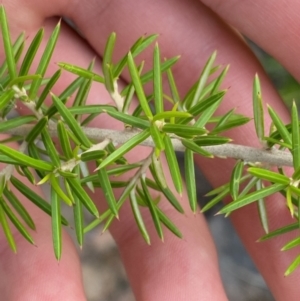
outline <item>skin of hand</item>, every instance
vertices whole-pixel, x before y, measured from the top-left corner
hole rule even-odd
[[[251,95],[254,74],[258,71],[262,83],[264,100],[281,113],[282,118],[287,122],[289,114],[255,58],[241,37],[240,33],[246,35],[280,61],[296,78],[300,81],[300,67],[294,61],[300,51],[299,33],[300,21],[297,15],[300,5],[296,0],[266,1],[168,0],[137,1],[87,0],[54,0],[50,1],[28,0],[3,0],[9,19],[10,28],[15,36],[25,30],[29,41],[40,27],[44,26],[48,35],[54,27],[61,15],[73,21],[86,40],[82,38],[64,23],[51,65],[50,74],[57,69],[56,62],[62,61],[86,67],[94,56],[99,57],[96,71],[100,72],[101,57],[107,38],[112,31],[117,32],[116,59],[125,53],[136,39],[144,34],[158,33],[162,56],[169,57],[180,54],[182,58],[173,70],[182,96],[195,80],[209,55],[217,48],[218,52],[217,64],[232,64],[224,86],[230,86],[224,105],[220,108],[219,114],[237,106],[237,111],[248,116],[252,110]],[[157,237],[149,216],[144,217],[152,239],[151,247],[147,246],[141,239],[128,205],[122,209],[119,222],[112,223],[111,232],[117,243],[136,298],[140,301],[149,300],[196,300],[227,300],[219,275],[216,250],[202,214],[191,214],[185,194],[181,200],[186,214],[180,215],[162,201],[162,208],[183,233],[184,239],[180,240],[166,231],[164,244]],[[18,254],[14,255],[7,246],[4,235],[0,234],[0,294],[3,300],[13,301],[26,300],[64,300],[81,301],[85,300],[78,257],[69,237],[64,234],[63,256],[59,264],[55,261],[52,248],[50,219],[24,200],[29,211],[34,215],[38,231],[33,234],[37,247],[32,246],[17,235]],[[254,261],[278,301],[299,301],[299,269],[287,278],[283,276],[285,269],[297,255],[297,250],[283,253],[279,251],[285,242],[293,236],[288,235],[259,244],[255,242],[263,233],[255,206],[247,206],[231,216],[237,230]],[[233,160],[215,159],[211,161],[196,158],[197,164],[213,185],[220,185],[230,178]],[[285,208],[284,200],[279,197],[268,198],[267,204],[271,230],[292,222]],[[259,146],[252,123],[230,133],[235,143]],[[103,87],[95,85],[90,94],[89,103],[109,103],[110,99]],[[109,125],[106,118],[95,120],[93,126],[120,128],[117,124]],[[58,93],[73,77],[66,73],[54,93]],[[106,207],[102,198],[98,193],[94,199],[101,211]],[[142,148],[132,156],[143,156],[149,150]],[[152,62],[151,53],[145,55],[146,62]],[[125,75],[120,81],[126,82],[129,78]]]

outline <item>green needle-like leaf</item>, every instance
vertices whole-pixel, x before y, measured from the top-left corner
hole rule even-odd
[[[284,142],[290,145],[292,145],[292,142],[291,137],[289,132],[286,128],[283,122],[274,110],[269,106],[268,107],[269,114],[274,124],[282,138]]]
[[[138,145],[150,136],[150,131],[147,129],[143,131],[134,136],[117,149],[101,162],[101,163],[97,169],[101,169],[114,162],[128,152],[137,145]]]
[[[139,54],[143,51],[155,40],[156,40],[158,35],[154,34],[147,37],[142,37],[137,40],[130,49],[130,53],[131,52],[133,57],[137,56]],[[114,77],[114,78],[118,78],[126,65],[127,61],[127,55],[125,55],[115,66],[113,71]]]
[[[62,63],[58,63],[58,66],[63,69],[69,72],[79,76],[82,78],[91,79],[94,81],[101,83],[104,83],[104,78],[101,76],[93,72],[77,66],[66,63],[60,62]]]
[[[90,161],[97,160],[101,159],[107,155],[107,151],[103,150],[96,150],[94,151],[88,151],[81,154],[80,159],[85,162]]]
[[[284,251],[289,250],[300,245],[300,237],[298,237],[290,241],[286,244],[284,246],[281,250]]]
[[[242,117],[232,119],[226,122],[225,124],[217,126],[211,132],[211,134],[218,134],[225,131],[232,129],[232,128],[241,126],[247,123],[253,119],[247,117],[241,116]]]
[[[268,219],[266,206],[265,205],[265,201],[262,197],[260,200],[259,198],[257,205],[258,203],[258,210],[261,223],[263,228],[265,232],[265,233],[269,233]],[[255,182],[256,186],[256,190],[258,191],[262,189],[264,187],[261,180],[259,180]]]
[[[181,238],[183,237],[182,233],[179,230],[169,218],[157,207],[156,206],[156,210],[160,220],[170,231],[178,237]]]
[[[6,13],[3,5],[0,8],[0,20],[1,30],[5,55],[9,73],[10,79],[11,80],[15,78],[17,74],[16,69],[16,64],[15,60],[14,53],[11,41],[10,32],[8,25]]]
[[[59,261],[61,257],[62,247],[62,239],[61,218],[61,206],[59,198],[56,192],[52,187],[50,195],[52,196],[50,198],[51,202],[51,206],[52,220],[51,218],[52,224],[52,237],[55,256],[58,261]]]
[[[179,103],[180,99],[179,93],[176,84],[171,68],[170,67],[167,71],[168,82],[169,84],[170,89],[174,103]]]
[[[18,190],[30,201],[46,213],[51,216],[51,206],[43,199],[26,185],[24,184],[16,178],[12,176],[11,178],[11,182],[14,187]],[[63,225],[68,225],[68,221],[62,216],[61,221]]]
[[[188,110],[189,113],[196,117],[197,116],[201,113],[205,111],[207,109],[212,106],[217,102],[218,102],[223,99],[224,95],[225,95],[226,91],[221,91],[199,102],[193,106]]]
[[[77,179],[71,178],[66,178],[67,181],[75,195],[77,196],[82,203],[91,214],[98,218],[99,216],[98,210],[97,209],[94,203],[91,199],[87,193],[82,187],[80,183]]]
[[[292,111],[292,149],[293,161],[293,165],[295,170],[299,168],[300,166],[300,140],[299,125],[298,110],[295,101],[293,102]]]
[[[244,162],[239,160],[238,160],[235,165],[233,171],[231,175],[230,184],[230,192],[233,199],[234,200],[238,198],[239,189],[240,185],[240,181],[241,179],[244,166]]]
[[[296,258],[287,269],[288,270],[286,270],[284,275],[287,276],[289,276],[300,264],[300,256],[299,254]]]
[[[139,207],[134,190],[133,189],[130,193],[130,202],[134,217],[137,224],[140,232],[142,236],[148,245],[150,245],[150,238],[144,223]]]
[[[111,33],[107,41],[102,60],[102,71],[104,76],[104,80],[105,86],[107,90],[110,94],[114,92],[114,81],[112,69],[111,70],[112,64],[112,59],[116,38],[116,33],[114,32],[112,33]]]
[[[30,157],[22,153],[4,145],[0,145],[0,152],[1,152],[6,155],[18,162],[19,165],[23,165],[31,167],[40,170],[50,172],[54,169],[53,165],[47,162],[41,160],[37,160]]]
[[[165,149],[165,153],[170,172],[176,191],[181,195],[182,193],[182,179],[178,162],[172,142],[169,136],[165,134],[164,141]]]
[[[203,213],[207,211],[217,204],[221,201],[224,200],[225,197],[230,194],[230,188],[228,184],[222,191],[205,205],[201,210],[202,214]]]
[[[122,122],[126,125],[130,125],[130,126],[142,129],[146,129],[150,127],[150,125],[149,121],[143,119],[130,115],[120,112],[110,110],[112,111],[107,111],[106,113],[115,119],[116,119]]]
[[[141,180],[141,184],[145,195],[145,200],[144,200],[148,207],[153,221],[155,227],[159,237],[162,241],[164,239],[163,236],[163,232],[158,214],[155,206],[153,202],[144,178],[142,176]]]
[[[136,93],[141,106],[145,114],[148,118],[148,119],[152,120],[153,116],[147,100],[145,94],[141,80],[137,69],[131,53],[129,51],[128,58],[128,66],[129,70]]]
[[[190,206],[191,210],[195,213],[197,209],[197,204],[196,185],[195,176],[194,157],[194,153],[190,149],[186,149],[184,153],[184,167],[185,171],[186,187]]]
[[[73,195],[75,203],[74,208],[74,219],[75,229],[77,241],[80,247],[83,245],[84,237],[84,220],[83,209],[82,204],[79,199],[76,195]]]
[[[56,71],[50,79],[48,83],[47,83],[39,97],[37,102],[36,105],[36,110],[37,110],[41,107],[49,93],[60,77],[61,73],[61,69],[60,69]]]
[[[223,81],[228,71],[230,66],[228,64],[222,71],[218,77],[217,78],[213,86],[211,91],[211,95],[213,95],[218,92],[219,88]]]
[[[13,193],[13,192],[5,188],[3,192],[3,193],[5,197],[23,220],[31,229],[35,230],[36,228],[34,223],[29,213],[28,212],[19,200]]]
[[[193,139],[194,143],[195,143],[199,146],[207,146],[218,145],[225,144],[232,141],[231,139],[226,137],[210,136],[200,136],[202,137],[197,137]]]
[[[58,121],[57,128],[58,137],[64,156],[69,160],[73,158],[73,154],[70,141],[69,136],[66,129],[64,124],[62,121]]]
[[[9,224],[8,224],[6,216],[2,205],[0,205],[0,221],[3,231],[8,242],[10,247],[15,254],[17,251],[16,244],[10,228]],[[3,200],[0,201],[3,202]]]
[[[153,58],[153,92],[154,96],[155,112],[159,113],[163,112],[164,108],[163,103],[163,94],[162,77],[160,63],[160,50],[158,46],[158,44],[156,44],[154,49]]]
[[[204,67],[200,77],[198,81],[197,87],[192,101],[191,104],[192,107],[196,105],[197,104],[200,97],[203,89],[207,81],[214,63],[216,56],[216,50],[210,57],[206,63],[206,64]]]
[[[116,201],[109,178],[107,172],[105,168],[102,168],[97,171],[99,181],[104,194],[105,198],[110,209],[113,214],[117,217],[118,217],[118,211],[116,203]]]
[[[44,51],[36,71],[36,74],[41,74],[39,75],[44,76],[50,62],[58,37],[60,29],[60,21],[57,26],[56,26],[47,43]],[[36,96],[39,88],[42,82],[42,78],[36,80],[34,80],[31,85],[29,92],[29,98],[33,100]]]
[[[158,113],[153,117],[153,121],[160,120],[175,118],[188,118],[192,116],[188,112],[178,111],[163,111],[165,112]]]
[[[161,151],[163,151],[165,148],[163,137],[164,135],[165,134],[161,133],[156,124],[157,123],[151,123],[150,127],[150,131],[152,139],[155,145],[155,152],[156,156],[159,156]]]
[[[283,184],[287,185],[290,183],[290,179],[288,177],[278,173],[268,170],[261,168],[251,167],[246,171],[252,175],[261,179],[267,180],[273,183]]]
[[[12,90],[8,90],[4,92],[0,97],[0,110],[2,110],[8,106],[9,102],[13,100],[15,93],[16,92]]]
[[[259,239],[259,241],[263,241],[279,236],[292,231],[299,229],[299,225],[297,221],[296,223],[291,224],[280,228],[273,231],[263,236]]]
[[[257,136],[260,140],[261,141],[263,141],[264,135],[264,115],[262,98],[260,82],[258,75],[256,74],[254,79],[253,86],[253,110],[255,127]]]
[[[20,233],[29,243],[34,244],[34,240],[33,239],[29,233],[10,208],[2,199],[1,203],[0,203],[5,213],[8,217],[11,222],[13,223],[16,228]]]
[[[8,131],[8,130],[20,127],[25,124],[32,123],[30,122],[36,121],[36,117],[34,116],[21,116],[19,117],[15,117],[15,118],[0,122],[0,133],[2,133]]]
[[[46,152],[49,156],[50,159],[52,163],[55,167],[60,167],[61,164],[59,156],[57,152],[57,150],[48,131],[44,128],[41,133],[42,139]]]
[[[202,148],[192,141],[187,139],[183,139],[182,142],[182,143],[186,148],[191,150],[192,151],[205,157],[212,158],[213,158],[213,155],[207,151]]]
[[[60,184],[57,178],[53,175],[51,176],[50,177],[50,183],[52,188],[56,193],[59,198],[65,202],[68,206],[72,206],[72,201],[65,193],[62,189],[61,190]]]
[[[52,94],[52,98],[55,105],[57,109],[63,118],[65,123],[66,123],[76,137],[84,146],[88,148],[91,147],[91,143],[76,120],[66,107],[61,101],[58,97]]]
[[[19,76],[27,75],[29,71],[31,65],[43,38],[44,33],[44,29],[42,27],[37,33],[31,43],[27,51],[22,63],[21,68],[20,66]]]
[[[233,211],[250,204],[262,198],[269,196],[284,189],[288,186],[284,184],[275,184],[270,186],[269,186],[262,189],[258,191],[253,192],[243,197],[239,198],[233,202],[227,205],[222,209],[221,209],[219,213],[223,214],[224,213],[228,213]]]
[[[176,134],[176,135],[185,137],[188,136],[196,136],[205,134],[208,132],[205,129],[187,125],[183,124],[171,124],[167,123],[162,127],[162,131],[166,133],[171,133]]]

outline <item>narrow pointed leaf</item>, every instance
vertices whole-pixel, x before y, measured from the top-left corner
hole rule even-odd
[[[11,90],[7,90],[7,91],[3,93],[0,97],[0,110],[2,110],[7,107],[8,103],[13,100],[15,93],[15,91]]]
[[[194,143],[195,143],[199,146],[205,146],[218,145],[225,144],[232,141],[230,138],[218,136],[200,136],[202,137],[197,137],[193,139]]]
[[[269,106],[268,107],[269,114],[274,124],[282,138],[284,142],[290,145],[292,145],[292,141],[291,136],[289,132],[286,128],[283,122],[275,111]]]
[[[152,198],[150,194],[144,178],[141,178],[141,182],[144,193],[146,198],[144,200],[148,207],[153,221],[155,227],[157,232],[160,239],[163,240],[163,233],[158,214],[155,206],[153,203]]]
[[[28,166],[39,170],[51,172],[52,171],[54,167],[49,163],[41,160],[37,160],[30,157],[22,153],[4,145],[0,145],[0,152],[1,152],[6,155],[18,162],[18,164]]]
[[[258,210],[261,223],[263,228],[265,232],[265,233],[269,233],[268,218],[267,211],[265,203],[265,201],[262,197],[260,200],[259,198],[257,205],[258,203]],[[263,188],[262,181],[260,180],[255,183],[256,185],[256,190],[258,191],[262,189]]]
[[[87,193],[82,187],[80,183],[77,179],[71,178],[66,178],[67,181],[74,193],[79,199],[86,208],[90,213],[98,218],[99,216],[98,210],[97,209],[95,205]]]
[[[296,258],[290,265],[285,272],[285,274],[283,275],[288,276],[300,265],[300,256],[299,254]]]
[[[106,200],[109,207],[112,213],[116,216],[118,216],[118,211],[116,203],[116,201],[109,178],[107,172],[105,168],[102,168],[97,171],[99,181]]]
[[[180,100],[179,92],[178,91],[173,74],[171,69],[170,67],[167,71],[168,82],[169,84],[170,89],[174,103],[178,103]]]
[[[182,194],[182,179],[178,162],[172,142],[169,136],[165,134],[164,141],[165,149],[165,153],[170,172],[176,191],[180,194]]]
[[[37,110],[41,107],[44,102],[46,98],[49,94],[51,90],[56,83],[60,77],[61,73],[61,69],[59,69],[53,74],[49,81],[44,88],[38,99],[37,103],[36,104],[36,110]]]
[[[163,112],[164,108],[163,103],[163,94],[162,77],[160,63],[160,50],[158,46],[158,44],[156,44],[154,49],[153,58],[153,92],[154,96],[155,112],[159,113]]]
[[[159,156],[160,152],[164,150],[165,148],[163,137],[164,134],[160,132],[156,124],[155,123],[151,123],[150,128],[150,133],[153,141],[155,145],[155,151],[157,156]]]
[[[62,63],[58,63],[58,66],[63,69],[67,71],[77,75],[83,78],[92,79],[92,80],[97,82],[104,83],[104,78],[101,76],[93,72],[77,66],[66,63],[60,62]]]
[[[156,206],[156,210],[159,218],[162,223],[174,234],[178,237],[181,238],[183,237],[182,233],[179,230],[169,218],[157,207]]]
[[[57,150],[47,129],[43,129],[41,133],[43,143],[46,151],[49,156],[52,163],[56,167],[60,167],[61,164],[59,156],[57,152]]]
[[[17,117],[4,121],[0,121],[0,133],[2,133],[15,128],[20,127],[25,124],[28,124],[34,121],[36,121],[36,117],[34,116],[30,116],[21,116]]]
[[[207,151],[202,148],[192,141],[187,139],[184,139],[181,141],[184,146],[188,149],[192,151],[205,157],[212,158],[213,158],[213,155]]]
[[[7,64],[10,78],[11,80],[15,78],[17,74],[16,70],[16,66],[13,49],[10,35],[10,31],[8,25],[6,13],[3,5],[0,8],[0,21],[2,37],[5,54]]]
[[[81,154],[80,159],[85,162],[88,161],[98,160],[103,158],[103,157],[107,155],[107,152],[104,150],[97,150],[95,151],[91,151],[85,152]]]
[[[39,75],[44,76],[50,62],[58,37],[60,29],[60,21],[52,33],[45,47],[45,49],[42,56],[36,71],[36,74],[41,74]],[[31,85],[29,92],[29,98],[31,99],[35,99],[38,90],[41,84],[43,78],[39,78],[41,79],[34,80]]]
[[[146,116],[151,120],[153,117],[151,110],[147,101],[140,77],[131,53],[129,51],[128,58],[128,66],[129,70],[136,93],[141,106]]]
[[[200,77],[198,81],[197,87],[192,101],[191,104],[192,107],[196,105],[199,99],[203,89],[207,81],[214,63],[216,56],[216,50],[210,57],[206,63],[204,67]]]
[[[290,241],[286,244],[284,246],[281,250],[284,251],[291,249],[300,245],[300,237],[298,237]]]
[[[232,173],[230,181],[230,192],[233,199],[233,200],[237,199],[239,191],[240,183],[240,182],[242,175],[244,165],[243,161],[238,160],[235,165],[233,170]]]
[[[58,121],[57,127],[58,137],[63,153],[65,157],[69,160],[74,157],[73,156],[73,155],[69,137],[67,131],[63,122],[62,121]]]
[[[259,241],[264,241],[281,235],[292,231],[297,230],[299,229],[299,225],[297,221],[296,223],[291,224],[280,228],[268,233],[260,238]]]
[[[300,140],[299,125],[298,110],[295,101],[293,102],[292,111],[292,149],[293,161],[293,165],[295,170],[299,168],[300,166]]]
[[[261,179],[267,180],[273,183],[283,184],[287,185],[290,183],[290,179],[288,177],[272,171],[261,168],[251,167],[246,171],[252,175]]]
[[[197,202],[196,187],[195,174],[194,159],[194,155],[192,150],[186,149],[184,153],[184,167],[185,171],[186,187],[190,206],[191,210],[195,213],[197,209]]]
[[[130,194],[130,202],[134,217],[140,232],[142,235],[142,236],[148,245],[150,245],[150,238],[144,223],[139,207],[134,191],[133,190]]]
[[[56,177],[52,175],[51,177],[50,175],[50,183],[52,188],[60,199],[64,201],[67,205],[72,206],[72,201],[70,199],[61,188],[57,178]]]
[[[98,168],[99,169],[103,168],[112,163],[121,157],[128,152],[137,145],[138,145],[150,136],[150,131],[148,130],[143,130],[145,131],[141,132],[134,136],[117,149],[110,155],[102,161]]]
[[[137,56],[139,54],[144,50],[156,39],[158,35],[154,34],[147,37],[142,37],[137,40],[130,49],[130,53],[131,52],[133,57]],[[115,65],[113,73],[114,74],[114,78],[118,78],[121,73],[126,65],[127,61],[127,55],[126,55]]]
[[[34,244],[34,240],[33,239],[29,233],[10,208],[4,201],[1,201],[1,205],[5,213],[9,219],[14,225],[16,228],[25,239],[32,244]]]
[[[16,253],[17,251],[16,244],[10,228],[9,224],[8,224],[6,216],[2,205],[0,205],[0,222],[4,233],[8,243],[13,252]],[[3,200],[0,201],[3,202]]]
[[[23,220],[31,229],[35,230],[36,228],[34,222],[26,209],[19,200],[13,193],[13,192],[5,188],[3,192],[3,193],[5,197]]]
[[[51,207],[48,202],[47,202],[38,195],[27,186],[21,182],[16,178],[12,176],[11,178],[11,182],[15,188],[21,192],[26,198],[46,213],[51,216]],[[68,225],[68,221],[62,216],[61,221],[63,225]]]
[[[202,214],[203,213],[207,211],[213,207],[220,202],[223,201],[226,196],[230,194],[230,189],[229,185],[225,188],[217,195],[204,206],[201,210]]]
[[[257,137],[261,140],[259,141],[263,141],[264,135],[264,115],[262,98],[260,82],[258,75],[256,74],[254,79],[253,86],[253,107],[254,121]]]
[[[191,117],[191,114],[187,112],[179,111],[163,111],[165,112],[158,113],[153,117],[153,121],[166,119],[175,118],[187,118]]]
[[[166,124],[162,127],[162,131],[166,133],[171,133],[175,134],[179,136],[195,136],[202,135],[208,132],[205,129],[187,125],[181,124]]]
[[[74,213],[74,219],[75,229],[77,241],[80,247],[83,245],[84,237],[84,218],[82,204],[76,195],[73,195],[75,203],[73,211]]]
[[[116,39],[116,33],[114,32],[112,33],[111,33],[107,41],[102,60],[102,70],[104,77],[104,81],[107,91],[111,93],[114,92],[114,81],[113,74],[111,69],[113,52]]]
[[[275,184],[264,188],[259,191],[256,191],[249,194],[243,197],[239,198],[233,202],[227,205],[222,209],[221,208],[220,213],[228,213],[250,204],[262,198],[267,197],[280,191],[285,189],[288,186],[285,184]]]
[[[82,129],[73,116],[68,110],[58,97],[52,94],[52,98],[55,105],[57,109],[63,118],[65,122],[69,127],[78,140],[86,147],[88,148],[91,146],[91,142],[89,140],[86,136]]]
[[[52,196],[50,197],[51,203],[51,210],[52,220],[51,218],[52,224],[52,238],[54,251],[56,259],[59,261],[61,257],[62,247],[62,239],[61,218],[61,206],[59,198],[56,192],[52,187],[50,195]]]
[[[150,127],[150,125],[149,121],[133,116],[121,112],[113,111],[107,111],[106,113],[112,117],[122,122],[126,125],[130,125],[130,126],[142,129],[146,129]]]
[[[23,60],[22,64],[20,68],[19,75],[20,76],[28,74],[29,70],[35,56],[43,38],[44,33],[44,29],[42,27],[37,33],[31,43],[29,47]]]

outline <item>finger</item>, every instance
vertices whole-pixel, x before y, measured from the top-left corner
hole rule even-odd
[[[300,47],[299,36],[299,31],[300,21],[298,15],[300,4],[298,1],[291,0],[285,1],[265,1],[261,2],[249,1],[220,1],[202,0],[202,2],[213,10],[222,18],[252,40],[267,52],[273,56],[282,64],[299,80],[300,78],[300,69],[299,65],[294,63],[294,58],[298,57]]]

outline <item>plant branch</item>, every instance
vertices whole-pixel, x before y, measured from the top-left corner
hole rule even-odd
[[[224,158],[228,158],[241,159],[246,161],[255,163],[256,162],[267,163],[276,166],[293,166],[291,153],[286,152],[275,149],[267,150],[259,149],[247,146],[232,144],[223,144],[225,145],[210,146],[202,147],[207,151],[217,157]],[[83,127],[82,129],[88,138],[94,141],[99,142],[108,139],[117,144],[121,144],[127,141],[135,135],[137,134],[137,131],[127,130],[120,131],[105,129]],[[25,136],[31,130],[33,126],[29,125],[26,125],[21,127],[9,130],[7,133],[13,135]],[[184,152],[185,148],[181,143],[179,139],[172,139],[173,144],[175,151]],[[49,127],[49,132],[52,137],[57,137],[57,131],[55,126],[51,125]],[[154,146],[152,139],[148,138],[140,145],[149,146]]]

